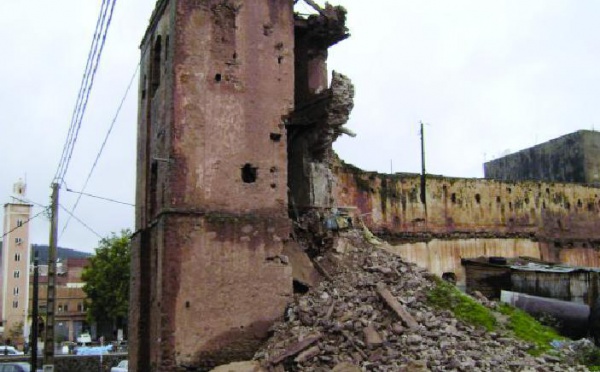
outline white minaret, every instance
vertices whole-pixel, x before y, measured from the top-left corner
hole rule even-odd
[[[29,300],[29,262],[30,258],[29,239],[29,226],[28,221],[31,215],[31,205],[25,200],[26,192],[26,184],[20,178],[13,187],[12,201],[4,205],[4,223],[1,270],[2,289],[1,294],[1,304],[2,336],[4,340],[10,339],[13,344],[22,343],[29,332],[27,319]]]

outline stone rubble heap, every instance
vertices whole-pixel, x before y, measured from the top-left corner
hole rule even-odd
[[[586,371],[586,367],[563,365],[557,357],[548,355],[533,357],[526,352],[531,346],[514,338],[504,331],[491,332],[468,325],[456,319],[450,311],[434,309],[426,304],[426,294],[435,284],[430,274],[415,266],[404,262],[396,256],[365,242],[359,232],[355,231],[338,238],[351,242],[344,255],[337,255],[337,264],[328,266],[330,280],[324,280],[307,294],[299,295],[286,312],[286,321],[273,326],[273,335],[265,347],[254,356],[265,370],[280,371],[479,371]]]

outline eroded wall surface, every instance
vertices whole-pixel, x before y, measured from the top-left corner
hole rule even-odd
[[[432,176],[426,178],[426,205],[420,201],[420,176],[415,174],[396,174],[390,175],[364,171],[340,162],[333,168],[336,176],[335,191],[336,206],[356,206],[356,212],[373,232],[385,237],[395,246],[394,250],[411,261],[418,263],[439,275],[445,272],[454,272],[463,278],[464,272],[460,267],[460,258],[469,258],[481,256],[500,256],[511,257],[523,255],[579,266],[600,267],[598,252],[600,245],[600,189],[574,184],[535,182],[504,182],[482,179],[467,179]]]
[[[292,270],[280,256],[291,231],[287,198],[287,153],[284,120],[294,107],[294,35],[293,2],[286,0],[263,0],[250,3],[239,0],[159,0],[142,45],[142,59],[139,98],[137,211],[132,260],[133,276],[130,321],[130,371],[169,371],[205,368],[228,361],[249,358],[273,322],[283,316],[283,311],[292,294]]]

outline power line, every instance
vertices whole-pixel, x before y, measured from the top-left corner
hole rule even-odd
[[[109,137],[113,129],[128,94],[138,72],[140,64],[138,63],[124,93],[103,141],[92,166],[87,176],[83,186],[80,192],[76,192],[67,188],[67,191],[73,192],[79,194],[71,210],[71,214],[74,212],[78,205],[82,195],[103,199],[122,204],[132,205],[133,204],[117,201],[112,199],[100,197],[88,194],[84,192],[102,154]],[[67,228],[72,217],[70,216],[62,229],[61,236]]]
[[[99,40],[100,32],[102,26],[105,13],[104,7],[108,4],[106,0],[103,0],[92,40],[86,63],[74,109],[72,114],[71,121],[67,135],[67,138],[60,158],[59,165],[54,178],[56,179],[62,170],[69,145],[68,145],[72,140],[73,132],[75,128],[75,123],[81,109],[81,101],[83,97],[83,93],[89,81],[89,73],[94,56],[97,49],[97,41]]]
[[[18,201],[23,203],[36,205],[36,206],[44,208],[48,208],[48,206],[47,205],[43,205],[40,203],[35,202],[27,199],[23,199],[16,197],[12,196],[11,198],[12,198]]]
[[[12,229],[2,235],[2,238],[6,237],[6,236],[19,228],[23,227],[24,226],[30,221],[37,217],[43,213],[46,212],[46,209],[44,209],[32,217],[28,218],[27,220],[23,221],[23,224],[19,226],[19,225]]]
[[[104,238],[84,222],[71,213],[68,209],[66,209],[63,205],[59,204],[60,207],[65,211],[73,218],[78,222],[81,224],[101,239]]]
[[[54,178],[55,181],[63,181],[72,158],[74,148],[85,112],[99,63],[106,40],[107,33],[111,22],[116,0],[112,0],[112,3],[106,24],[103,23],[106,16],[106,12],[109,4],[104,0],[102,4],[107,6],[101,9],[101,19],[102,17],[100,32],[102,35],[99,47],[97,43],[92,53],[93,67],[91,70],[91,75],[85,78],[85,82],[89,81],[85,93],[82,97],[81,109],[76,111],[75,119],[72,123],[69,130],[70,136],[68,136],[58,168]]]
[[[95,195],[73,190],[66,188],[66,191],[69,192],[90,197],[108,201],[111,202],[125,205],[134,206],[135,206],[135,204],[124,202],[109,198]]]

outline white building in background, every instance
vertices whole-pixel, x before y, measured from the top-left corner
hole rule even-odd
[[[4,218],[2,247],[0,259],[1,281],[0,304],[0,318],[2,322],[0,329],[4,341],[11,338],[28,337],[29,332],[27,319],[29,302],[29,263],[30,259],[29,228],[28,220],[31,216],[32,205],[25,201],[26,184],[20,179],[14,186],[12,200],[4,205]],[[14,344],[19,340],[13,340]]]

